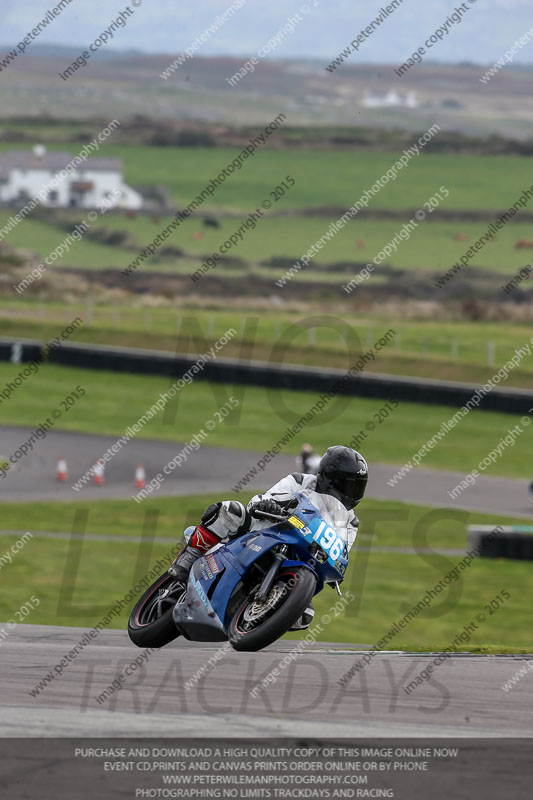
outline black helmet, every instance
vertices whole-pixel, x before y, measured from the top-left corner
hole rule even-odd
[[[349,447],[341,446],[331,446],[321,460],[318,467],[316,488],[316,492],[332,495],[342,502],[347,509],[351,509],[359,503],[364,496],[368,479],[368,466],[362,455]]]

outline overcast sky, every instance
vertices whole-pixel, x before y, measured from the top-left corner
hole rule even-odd
[[[330,62],[361,31],[390,0],[249,0],[197,51],[199,55],[251,55],[275,34],[284,23],[304,5],[309,8],[293,33],[285,37],[273,55],[280,58],[311,57]],[[533,0],[463,0],[468,9],[461,24],[453,26],[446,38],[431,50],[431,59],[446,62],[469,61],[491,64],[504,54],[515,41],[533,26]],[[129,0],[129,6],[134,11],[125,28],[119,28],[109,46],[121,50],[133,48],[147,52],[179,53],[191,44],[234,0]],[[397,9],[352,56],[350,63],[377,62],[401,63],[432,34],[461,3],[448,0],[405,0]],[[71,4],[48,27],[38,38],[40,43],[78,46],[83,49],[98,36],[127,5],[126,0],[72,0]],[[3,47],[14,47],[59,0],[0,0],[0,41]],[[533,39],[515,56],[515,63],[533,63]]]

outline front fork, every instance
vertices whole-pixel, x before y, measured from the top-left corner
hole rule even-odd
[[[268,596],[283,561],[285,561],[288,550],[288,545],[281,545],[274,553],[273,561],[258,590],[256,593],[255,599],[260,602],[265,602]]]

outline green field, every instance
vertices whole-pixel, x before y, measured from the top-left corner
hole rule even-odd
[[[128,500],[121,500],[41,502],[21,503],[3,502],[1,529],[13,531],[50,531],[67,532],[72,530],[76,512],[88,510],[86,534],[110,534],[127,538],[141,538],[147,516],[151,519],[150,530],[155,537],[167,539],[171,542],[177,541],[185,527],[196,522],[210,503],[221,498],[206,494],[205,496],[147,497],[141,505]],[[404,503],[366,498],[358,508],[361,524],[357,541],[359,545],[367,547],[430,547],[436,549],[460,549],[466,546],[466,526],[471,524],[504,525],[531,524],[531,520],[475,512],[443,510],[442,519],[435,516],[435,508],[411,505]],[[237,499],[247,503],[253,492],[236,493],[228,492],[224,499]],[[413,530],[423,518],[427,518],[427,526],[423,526],[423,541],[414,538]],[[2,548],[0,539],[0,555],[7,547]],[[55,539],[51,549],[57,545]]]
[[[206,352],[213,343],[233,326],[238,334],[224,347],[224,356],[348,369],[355,362],[360,351],[367,352],[390,327],[396,332],[395,341],[376,355],[376,360],[367,364],[366,371],[444,379],[483,384],[520,349],[530,343],[533,331],[526,324],[490,322],[473,322],[413,320],[358,313],[327,315],[280,312],[243,312],[168,306],[149,308],[136,306],[75,303],[69,304],[45,303],[19,298],[14,301],[0,298],[0,336],[30,338],[46,341],[54,339],[67,323],[79,315],[85,323],[75,330],[69,340],[190,353]],[[525,355],[520,364],[510,372],[505,385],[533,389],[533,357]],[[489,363],[487,342],[494,343],[494,363]],[[346,340],[353,342],[348,350]]]
[[[18,388],[10,401],[2,403],[2,423],[34,427],[47,417],[78,384],[86,388],[86,395],[56,422],[56,428],[119,436],[127,426],[135,423],[169,386],[171,382],[165,378],[60,367],[47,364]],[[170,402],[165,413],[160,413],[143,427],[142,436],[149,438],[188,442],[233,394],[241,404],[223,423],[216,424],[205,441],[206,445],[258,451],[270,450],[282,436],[287,426],[299,420],[317,401],[318,396],[310,392],[270,391],[261,388],[212,384],[197,379],[179,393],[177,406]],[[374,422],[375,428],[359,445],[370,462],[377,461],[402,465],[456,412],[450,407],[401,403],[383,423],[373,416],[387,401],[345,397],[336,399],[302,431],[302,437],[312,442],[318,452],[322,452],[333,443],[347,444],[364,428],[367,421]],[[424,458],[423,466],[468,473],[521,419],[515,415],[478,411],[472,412]],[[531,479],[531,431],[524,426],[524,432],[485,473],[525,479]],[[17,376],[20,366],[0,363],[0,388]],[[298,452],[302,439],[296,436],[286,449],[290,453]],[[287,404],[287,412],[279,402]],[[251,458],[250,469],[256,460]]]
[[[247,211],[260,203],[286,175],[292,175],[296,181],[286,200],[287,207],[299,208],[333,206],[349,207],[394,164],[401,153],[337,152],[325,150],[286,150],[260,149],[255,156],[244,161],[242,169],[234,171],[216,191],[208,205],[215,207]],[[528,176],[529,159],[519,157],[428,154],[422,151],[421,155],[413,158],[407,167],[399,172],[396,180],[386,185],[371,201],[371,209],[417,209],[444,184],[452,191],[442,208],[499,210],[514,204],[519,194],[516,188],[525,189],[531,185]],[[166,185],[175,203],[187,204],[238,155],[240,149],[224,148],[183,148],[116,145],[110,143],[101,145],[99,156],[123,158],[126,183],[134,185]],[[0,151],[21,147],[17,142],[1,142]],[[64,145],[50,145],[50,149],[66,150]],[[74,155],[77,151],[74,145],[67,148]]]
[[[34,536],[2,571],[0,598],[0,619],[6,619],[34,593],[42,602],[27,619],[28,623],[76,626],[93,626],[131,587],[140,550],[138,544],[131,542],[83,542],[78,572],[73,573],[67,563],[68,548],[77,546],[65,540],[40,539]],[[429,610],[416,617],[390,648],[437,649],[444,647],[504,588],[511,593],[511,599],[494,614],[487,614],[487,619],[464,649],[481,648],[530,652],[533,646],[529,622],[529,609],[522,599],[530,595],[533,585],[531,570],[526,563],[477,559],[434,602]],[[327,625],[318,638],[325,641],[371,644],[380,639],[394,621],[398,619],[461,560],[461,556],[387,554],[358,552],[356,545],[342,590],[354,593],[357,599]],[[88,532],[120,534],[140,537],[145,511],[159,511],[159,518],[154,532],[156,536],[168,536],[168,545],[156,544],[151,551],[143,550],[136,578],[147,573],[158,558],[164,558],[181,534],[182,527],[200,513],[214,498],[210,497],[172,498],[146,501],[142,509],[129,501],[103,501],[96,503],[72,503],[4,504],[3,526],[23,531],[45,529],[71,530],[75,509],[89,510]],[[421,507],[365,500],[360,512],[361,526],[360,545],[412,545],[412,526],[430,510]],[[432,526],[426,543],[435,548],[464,547],[466,522],[505,523],[505,518],[477,515],[458,515],[457,519]],[[315,600],[317,619],[330,611],[338,597],[327,588]],[[379,515],[395,510],[402,519],[399,524],[379,522]],[[129,608],[125,608],[120,618],[114,619],[110,627],[125,629]],[[18,537],[2,537],[2,553],[15,543]],[[290,638],[301,638],[301,634],[292,634]]]
[[[250,274],[272,279],[272,292],[283,292],[274,284],[327,230],[334,217],[273,217],[267,214],[228,253],[228,257],[243,260],[242,264],[219,264],[213,273],[222,276]],[[298,282],[326,281],[340,288],[360,271],[355,265],[370,263],[398,235],[409,218],[396,220],[355,220],[347,225],[326,244],[309,266],[301,270],[292,280]],[[385,279],[379,266],[428,271],[446,271],[486,232],[489,222],[447,222],[429,219],[420,223],[409,239],[401,242],[390,256],[381,257],[381,263],[376,265],[370,283]],[[72,245],[62,258],[54,262],[51,268],[72,267],[91,269],[123,269],[168,225],[169,219],[142,215],[130,220],[119,213],[111,212],[94,223],[93,230],[104,227],[108,232],[119,230],[129,235],[128,246],[109,246],[92,240],[88,234]],[[185,254],[178,258],[161,252],[142,263],[142,271],[165,271],[186,275],[192,273],[239,228],[248,213],[220,219],[220,229],[204,228],[199,217],[185,220],[167,241],[166,246],[180,249]],[[512,276],[532,260],[527,250],[516,250],[516,241],[531,238],[531,224],[510,224],[471,259],[470,265]],[[68,235],[69,230],[31,217],[12,230],[7,239],[14,247],[34,252],[44,261]],[[265,262],[280,257],[288,260],[285,267],[264,266]],[[64,217],[71,220],[70,229],[83,219],[83,212]],[[7,222],[11,212],[0,208],[0,228]],[[455,241],[454,236],[460,233],[468,237],[467,241]],[[340,270],[334,266],[340,262],[353,264]],[[291,207],[288,199],[283,207]]]

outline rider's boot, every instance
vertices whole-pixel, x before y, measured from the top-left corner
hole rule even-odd
[[[314,607],[311,601],[308,607],[301,616],[296,621],[293,625],[289,630],[292,631],[299,631],[307,629],[311,623],[313,619],[314,615]]]
[[[187,544],[167,571],[178,579],[180,583],[187,584],[190,571],[195,561],[226,537],[238,536],[248,531],[251,523],[250,515],[244,506],[236,501],[224,501],[210,505],[203,514],[201,518],[201,524],[196,527]]]
[[[221,540],[220,538],[201,525],[196,527],[189,541],[168,570],[179,582],[186,586],[190,572],[195,561],[203,555]]]

